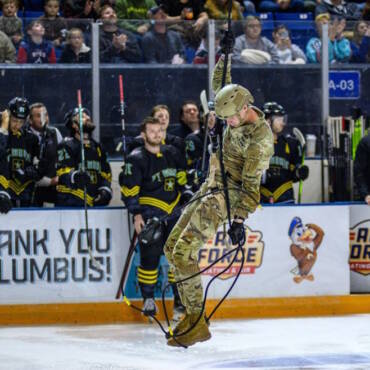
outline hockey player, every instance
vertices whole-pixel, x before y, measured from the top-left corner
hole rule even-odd
[[[9,166],[7,154],[7,146],[9,131],[8,133],[9,119],[9,115],[8,111],[4,111],[1,116],[0,139],[0,213],[5,214],[11,210],[12,206],[11,200],[10,196],[8,192],[9,184]]]
[[[91,120],[90,113],[86,108],[82,108],[83,134],[83,141],[85,153],[85,173],[81,169],[81,141],[79,119],[79,108],[74,108],[65,115],[65,124],[70,132],[70,137],[66,137],[58,147],[57,156],[57,175],[59,179],[57,187],[57,203],[59,206],[80,207],[84,206],[84,189],[86,186],[86,198],[88,206],[104,206],[108,205],[112,197],[111,182],[112,177],[111,173],[111,169],[101,145],[94,140],[91,136],[95,126]]]
[[[38,138],[40,147],[40,158],[45,166],[43,178],[36,183],[33,205],[41,207],[45,204],[56,204],[56,186],[58,182],[58,178],[56,174],[57,147],[63,140],[62,136],[57,128],[49,126],[49,117],[47,109],[43,103],[37,102],[39,103],[34,103],[30,106],[29,121],[29,125],[31,132],[35,134]]]
[[[130,213],[134,215],[134,224],[136,232],[139,236],[140,256],[140,266],[138,270],[138,279],[144,302],[143,307],[144,315],[156,315],[157,309],[154,298],[154,292],[158,276],[158,267],[164,244],[167,237],[178,217],[174,212],[176,206],[180,204],[181,192],[187,182],[184,162],[174,147],[170,145],[161,145],[163,137],[160,121],[152,117],[147,117],[143,122],[141,128],[141,134],[144,139],[145,144],[132,151],[127,158],[119,177],[122,199]],[[147,225],[153,225],[160,217],[170,215],[163,224],[158,224],[159,233],[153,233],[148,237],[144,235]],[[174,293],[174,316],[185,312],[175,286]],[[169,281],[173,280],[170,274]]]
[[[15,97],[8,103],[8,110],[2,113],[2,126],[6,150],[8,156],[9,174],[9,186],[8,191],[14,207],[27,207],[32,205],[32,201],[35,183],[42,177],[42,163],[40,167],[39,158],[40,149],[37,137],[30,131],[28,127],[24,124],[29,113],[29,103],[25,98]]]
[[[294,196],[293,183],[298,181],[307,179],[309,172],[307,165],[301,165],[302,159],[302,148],[298,140],[290,136],[282,134],[286,124],[286,117],[284,108],[275,102],[269,102],[264,104],[263,109],[266,119],[270,125],[274,136],[274,154],[271,158],[269,167],[262,176],[261,195],[261,203],[294,203]]]
[[[260,198],[260,182],[263,171],[267,169],[270,158],[273,153],[273,137],[269,126],[264,118],[264,114],[257,108],[251,105],[254,100],[250,92],[245,88],[236,84],[231,84],[230,63],[228,63],[226,78],[226,86],[221,89],[221,85],[224,61],[224,55],[217,62],[213,75],[213,88],[216,94],[215,101],[215,110],[218,117],[226,121],[227,126],[223,134],[223,142],[216,151],[223,150],[223,160],[226,173],[226,179],[229,190],[230,210],[233,221],[228,233],[233,244],[243,245],[245,241],[244,220],[257,208]],[[185,279],[199,272],[198,261],[198,251],[209,238],[213,237],[219,227],[227,218],[227,211],[219,160],[218,153],[213,153],[210,160],[210,169],[208,177],[194,197],[199,199],[189,204],[185,209],[170,235],[165,246],[165,253],[174,271],[176,281]],[[210,339],[211,335],[205,319],[201,314],[203,299],[201,277],[197,275],[190,279],[178,284],[181,299],[186,308],[186,314],[183,320],[179,322],[174,331],[175,335],[189,332],[176,338],[170,338],[166,344],[173,346],[179,346],[178,342],[186,346]],[[205,196],[201,196],[215,189],[222,190]]]

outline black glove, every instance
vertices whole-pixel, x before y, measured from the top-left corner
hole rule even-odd
[[[104,189],[100,189],[98,194],[94,199],[94,206],[104,206],[108,205],[111,199],[111,193]]]
[[[188,190],[183,191],[181,195],[180,202],[181,205],[188,203],[193,196],[195,194],[190,189],[186,189]]]
[[[222,53],[224,54],[228,53],[228,54],[232,53],[235,42],[235,38],[233,33],[232,30],[228,30],[223,32],[223,36],[221,40],[220,41],[220,45]]]
[[[21,181],[23,183],[29,180],[32,180],[37,181],[39,178],[40,177],[38,172],[36,168],[35,167],[31,165],[23,169],[20,168],[16,169],[17,179]]]
[[[274,178],[279,177],[281,176],[280,169],[279,167],[270,167],[266,172],[266,181],[271,180]]]
[[[308,166],[304,165],[300,165],[296,170],[296,173],[295,173],[298,180],[302,180],[303,181],[307,179],[309,175],[309,170]]]
[[[4,213],[4,214],[8,213],[11,209],[12,208],[12,204],[10,198],[4,194],[1,194],[0,192],[0,213]]]
[[[73,183],[77,185],[78,188],[83,188],[89,184],[90,184],[91,180],[89,174],[86,172],[81,171],[83,170],[77,170],[79,171],[75,171],[73,175]]]
[[[233,245],[239,244],[240,246],[244,245],[246,240],[245,237],[245,231],[243,222],[239,222],[233,221],[231,226],[228,231],[228,234],[230,237]]]

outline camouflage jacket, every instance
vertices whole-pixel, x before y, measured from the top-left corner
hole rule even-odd
[[[257,107],[252,107],[259,117],[255,123],[244,122],[238,127],[233,128],[228,126],[224,131],[223,136],[223,153],[224,165],[228,183],[230,200],[232,211],[232,216],[237,215],[245,218],[250,213],[254,212],[260,201],[260,183],[262,174],[269,166],[269,161],[273,153],[274,144],[273,137],[270,127],[266,121],[263,113]],[[220,58],[214,69],[213,76],[213,88],[216,94],[220,90],[224,60]],[[222,179],[219,166],[216,167],[215,180],[218,187],[222,186]],[[228,69],[226,79],[226,83],[231,83],[230,63],[228,63]]]

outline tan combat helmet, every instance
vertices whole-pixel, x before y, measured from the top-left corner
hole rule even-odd
[[[247,89],[240,85],[236,84],[228,84],[221,89],[217,94],[215,98],[215,111],[217,116],[222,119],[225,119],[239,113],[244,105],[253,103],[254,99],[251,93]]]

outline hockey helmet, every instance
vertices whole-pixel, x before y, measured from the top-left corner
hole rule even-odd
[[[161,241],[163,236],[163,229],[162,231],[163,226],[161,221],[158,218],[154,217],[147,221],[142,230],[138,236],[138,238],[139,244],[145,247],[155,244]]]
[[[29,103],[27,99],[19,97],[14,97],[8,104],[8,108],[12,116],[13,116],[20,119],[26,119],[28,115],[30,110],[29,107]]]
[[[67,112],[64,116],[64,123],[67,128],[70,129],[72,128],[72,123],[73,117],[79,114],[79,109],[80,108],[76,107]],[[84,112],[89,116],[91,117],[91,115],[90,111],[86,108],[82,107],[82,112]]]
[[[264,114],[267,119],[271,117],[272,116],[285,116],[285,111],[283,107],[279,104],[275,102],[268,102],[264,104],[263,109]]]
[[[215,98],[215,111],[217,116],[222,119],[225,119],[239,113],[242,109],[245,104],[250,104],[254,102],[254,99],[251,93],[247,89],[240,85],[236,84],[228,84],[220,90],[217,94]]]

